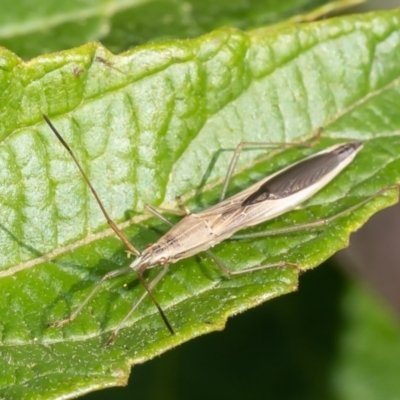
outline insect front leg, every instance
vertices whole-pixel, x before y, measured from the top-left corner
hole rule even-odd
[[[46,325],[49,327],[59,327],[65,325],[65,324],[74,320],[85,306],[92,298],[96,294],[100,287],[105,281],[115,277],[129,273],[132,273],[132,269],[129,267],[124,267],[119,269],[112,271],[103,276],[103,277],[95,286],[89,294],[76,310],[72,314],[66,318],[62,320],[53,322]]]
[[[190,210],[185,206],[181,198],[182,197],[177,197],[176,200],[180,210],[175,210],[167,209],[159,207],[151,206],[147,204],[145,206],[146,209],[152,214],[171,227],[175,225],[167,219],[162,213],[168,213],[180,216],[186,216],[190,214]]]

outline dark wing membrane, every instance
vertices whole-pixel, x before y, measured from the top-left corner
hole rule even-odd
[[[266,200],[272,200],[287,197],[308,187],[317,182],[334,169],[345,159],[353,152],[361,146],[362,142],[353,142],[344,144],[332,151],[327,153],[323,153],[300,162],[278,174],[263,184],[257,191],[253,193],[243,201],[242,206],[247,206],[262,202]]]

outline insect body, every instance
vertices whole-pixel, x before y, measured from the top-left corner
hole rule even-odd
[[[231,275],[241,274],[274,266],[295,266],[285,261],[277,263],[252,267],[238,271],[232,271],[217,257],[209,249],[222,241],[231,237],[238,231],[256,225],[280,215],[292,209],[309,198],[326,185],[348,165],[362,148],[362,142],[354,142],[338,144],[294,164],[266,178],[237,194],[201,212],[194,214],[186,212],[186,216],[155,243],[149,246],[142,252],[135,248],[110,218],[87,176],[70,148],[46,116],[43,117],[58,138],[71,155],[93,194],[110,226],[131,252],[138,256],[129,266],[112,271],[105,275],[74,313],[66,319],[49,324],[49,326],[61,326],[73,320],[94,295],[105,280],[134,271],[136,272],[146,291],[134,305],[130,311],[113,332],[107,343],[110,344],[127,319],[147,295],[153,300],[170,332],[174,332],[164,313],[152,294],[152,288],[164,277],[168,270],[168,265],[203,251],[207,252],[222,270]],[[357,204],[327,219],[286,228],[279,231],[273,231],[274,234],[308,228],[322,225],[358,207],[389,188],[385,188]],[[162,270],[150,283],[146,283],[142,275],[145,270],[161,266]],[[239,235],[241,238],[267,236],[272,231],[245,235]],[[223,196],[234,166],[232,162],[224,185]],[[148,209],[167,223],[172,224],[161,215],[152,206]],[[237,151],[232,160],[236,160],[238,156]]]
[[[147,248],[131,265],[132,269],[140,269],[144,265],[148,268],[168,263],[172,263],[206,250],[231,236],[238,231],[261,223],[278,216],[292,209],[312,196],[329,182],[351,162],[362,146],[362,142],[353,142],[333,146],[272,175],[231,197],[199,213],[187,215],[166,234],[153,245]]]

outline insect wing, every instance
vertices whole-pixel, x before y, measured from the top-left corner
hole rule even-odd
[[[324,187],[334,178],[351,162],[362,147],[361,141],[342,144],[338,144],[298,162],[264,179],[241,192],[198,214],[199,216],[208,220],[214,234],[222,238],[226,238],[239,230],[258,224],[278,216],[294,208],[312,196]]]

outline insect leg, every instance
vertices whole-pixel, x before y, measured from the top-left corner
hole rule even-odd
[[[103,277],[96,285],[85,299],[75,311],[69,316],[65,319],[47,324],[48,327],[58,327],[62,326],[67,323],[73,321],[81,311],[83,308],[92,298],[97,292],[102,284],[107,280],[118,276],[133,272],[130,267],[124,267],[110,272],[103,276]]]
[[[252,233],[235,235],[228,239],[235,239],[233,240],[241,239],[245,239],[263,237],[294,232],[306,229],[310,229],[320,227],[328,224],[334,220],[339,218],[357,209],[368,202],[390,190],[395,189],[400,189],[400,185],[396,184],[397,185],[391,185],[387,187],[382,189],[366,198],[358,203],[340,212],[327,218],[321,219],[308,223],[300,224],[288,227],[280,228],[278,229]]]
[[[229,276],[231,275],[231,269],[225,265],[225,263],[211,251],[209,250],[204,251],[209,255],[222,271]]]
[[[153,206],[146,204],[144,208],[155,216],[158,217],[163,214],[161,213],[166,213],[175,215],[180,216],[185,216],[186,214],[186,212],[179,210],[168,209],[160,207]]]
[[[123,326],[128,319],[132,314],[138,307],[149,293],[146,290],[124,318],[117,326],[113,331],[106,343],[106,346],[111,345],[113,342],[119,331]],[[154,288],[162,279],[167,273],[169,268],[169,265],[165,265],[161,272],[147,285],[150,291],[154,289]]]
[[[301,143],[296,142],[294,143],[270,142],[240,142],[236,148],[232,157],[224,182],[222,191],[220,197],[220,202],[225,198],[227,189],[232,176],[239,157],[244,148],[253,149],[272,147],[282,147],[287,149],[293,147],[311,147],[315,145],[320,139],[322,131],[322,128],[320,128],[315,136],[311,140]]]
[[[185,206],[183,201],[179,195],[176,199],[179,209],[180,210],[165,209],[165,208],[153,206],[146,204],[145,207],[148,211],[161,220],[167,224],[171,226],[173,226],[173,224],[165,218],[162,214],[163,213],[167,213],[180,216],[186,216],[190,214],[190,210]]]
[[[147,204],[146,203],[145,208],[145,209],[158,218],[163,222],[172,227],[173,223],[168,220],[167,218],[162,215],[162,212],[168,212],[174,214],[182,215],[180,211],[176,210],[172,210],[151,206]],[[129,259],[133,254],[130,250],[126,250],[126,252]]]
[[[301,270],[296,264],[288,262],[283,261],[251,267],[241,270],[235,271],[226,266],[224,262],[218,257],[210,251],[205,251],[221,269],[229,276],[239,275],[269,268],[278,267],[289,267],[295,269],[300,274]]]
[[[162,213],[164,212],[166,213],[170,213],[181,216],[185,216],[189,214],[190,214],[190,212],[186,207],[180,197],[178,197],[177,200],[180,210],[172,210],[148,205],[146,203],[145,208],[156,217],[171,227],[175,225],[167,219]]]
[[[185,205],[184,202],[180,196],[179,195],[176,199],[178,206],[179,207],[181,211],[183,216],[186,216],[192,213],[190,211]]]
[[[153,206],[147,205],[145,205],[145,208],[152,214],[163,222],[172,227],[175,225],[171,222],[158,211],[160,210],[166,212],[170,210],[161,209]]]

